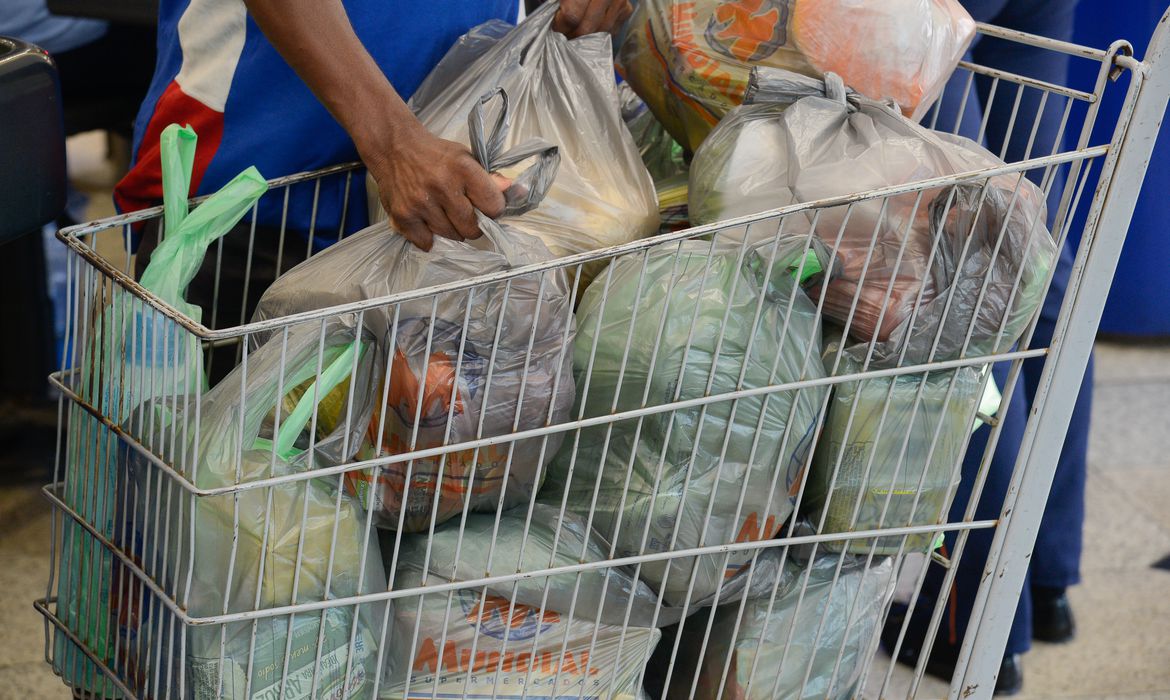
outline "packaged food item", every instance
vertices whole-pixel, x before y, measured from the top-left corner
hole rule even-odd
[[[946,517],[961,476],[961,463],[967,435],[971,432],[982,391],[982,376],[976,368],[964,367],[952,370],[866,379],[836,384],[809,476],[802,510],[814,525],[822,522],[821,534],[939,523]],[[850,553],[889,555],[899,552],[903,536],[825,542],[822,546],[829,552],[846,548]],[[904,552],[931,550],[934,534],[906,536]],[[836,374],[858,373],[862,365],[844,356]],[[831,369],[835,348],[826,355],[826,370]]]
[[[641,0],[626,25],[617,54],[619,70],[664,125],[685,148],[693,152],[724,115],[742,101],[752,66],[780,68],[814,77],[833,71],[842,77],[846,85],[876,100],[894,100],[906,115],[917,120],[930,108],[974,37],[976,25],[957,0]]]
[[[183,402],[206,387],[199,339],[169,317],[119,287],[114,286],[90,301],[80,292],[79,303],[94,303],[77,345],[83,348],[81,381],[74,381],[74,390],[105,417],[119,425],[152,399],[165,398]],[[189,318],[200,321],[201,308],[184,300],[186,289],[198,270],[209,247],[245,216],[268,186],[255,167],[243,171],[193,211],[188,210],[188,195],[197,136],[191,128],[169,125],[160,136],[166,238],[154,252],[138,283],[145,289]],[[124,667],[126,657],[116,658],[118,642],[110,637],[111,574],[117,564],[108,549],[72,520],[65,519],[57,614],[86,647],[112,666]],[[114,537],[117,469],[116,457],[121,445],[116,434],[87,412],[71,411],[62,500],[107,537]],[[100,696],[113,696],[119,692],[65,634],[55,635],[54,668],[73,688]]]
[[[721,605],[707,633],[706,625],[696,625],[680,644],[680,659],[667,696],[670,700],[690,698],[697,700],[762,700],[774,698],[831,698],[845,700],[859,696],[859,678],[872,656],[880,617],[891,596],[895,582],[892,561],[823,553],[810,563],[797,554],[786,563],[789,573],[772,594],[750,599],[740,604]]]
[[[467,115],[480,95],[503,88],[513,101],[514,115],[505,145],[510,148],[536,137],[560,147],[561,166],[541,206],[509,221],[518,230],[540,239],[557,258],[624,243],[655,234],[660,220],[653,183],[622,120],[614,76],[610,37],[603,32],[571,40],[550,28],[558,3],[547,3],[502,37],[499,22],[472,30],[430,74],[411,103],[421,121],[433,134],[458,143],[468,144]],[[387,218],[379,203],[376,183],[367,178],[371,223]],[[581,279],[582,291],[603,263],[587,265]],[[513,171],[504,168],[501,172],[509,177]]]
[[[1055,260],[1056,246],[1046,227],[1045,197],[1021,172],[817,209],[785,218],[785,232],[807,231],[815,219],[815,233],[833,252],[836,273],[823,288],[822,313],[842,325],[860,344],[874,342],[871,367],[887,367],[997,352],[1011,348],[1031,320],[1043,299],[1048,270]],[[1003,165],[1000,160],[970,140],[930,131],[888,107],[845,90],[835,75],[816,81],[776,70],[756,69],[749,103],[735,109],[712,133],[692,162],[689,197],[692,222],[702,225],[718,219]],[[820,288],[809,291],[818,300]]]
[[[126,465],[118,491],[132,497],[120,516],[120,531],[128,531],[129,552],[193,616],[204,617],[361,595],[385,590],[385,578],[374,532],[359,501],[341,491],[341,477],[312,478],[194,498],[191,505],[176,495],[166,508],[157,502],[165,476],[153,462],[127,446],[120,454]],[[159,451],[199,488],[210,489],[243,485],[341,463],[352,457],[373,407],[373,397],[354,398],[352,420],[342,422],[319,441],[310,433],[316,399],[333,391],[343,377],[355,377],[354,386],[376,384],[380,365],[372,336],[341,323],[294,325],[262,346],[196,403],[148,402],[134,418],[160,436],[180,436],[176,446],[164,438],[148,448]],[[197,698],[251,698],[268,694],[308,698],[314,681],[319,695],[340,698],[369,697],[375,676],[375,624],[380,606],[364,605],[236,622],[192,626],[184,633],[189,691]],[[142,590],[117,597],[114,612],[124,646],[118,654],[127,668],[178,683],[179,673],[165,674],[150,666],[161,663],[157,655],[135,642],[142,633],[135,607]],[[292,387],[315,377],[294,410],[276,417],[283,387]]]
[[[579,336],[573,353],[580,401],[573,414],[590,418],[644,407],[821,377],[819,318],[800,285],[818,277],[825,259],[824,251],[805,237],[784,237],[748,248],[697,239],[653,248],[644,256],[619,258],[587,290],[577,315]],[[539,498],[590,518],[594,528],[624,556],[771,538],[790,514],[805,471],[825,388],[809,388],[724,400],[591,427],[569,434],[549,469],[549,481]],[[643,563],[641,573],[669,606],[684,607],[711,596],[752,557],[740,551],[725,562],[722,554]]]
[[[657,596],[621,569],[604,568],[546,577],[525,578],[511,584],[471,587],[396,599],[382,698],[423,697],[435,692],[441,697],[491,698],[520,691],[532,698],[639,698],[641,671],[662,634],[650,624]],[[560,522],[557,510],[537,504],[529,517],[528,508],[513,509],[499,515],[469,514],[464,528],[455,520],[438,527],[433,538],[423,535],[403,535],[399,544],[394,585],[397,590],[604,560],[609,548],[570,513]],[[395,535],[384,533],[383,546],[390,561]]]
[[[370,390],[378,399],[358,458],[392,455],[503,435],[566,420],[574,398],[570,353],[575,330],[570,287],[563,269],[552,269],[466,289],[366,309],[362,317],[390,358],[386,383]],[[256,318],[273,318],[354,301],[372,299],[512,269],[553,258],[542,242],[513,226],[516,218],[542,202],[557,169],[557,148],[533,140],[501,153],[512,109],[508,96],[497,90],[477,102],[470,115],[473,153],[492,170],[536,158],[536,163],[516,177],[508,191],[506,211],[499,222],[480,216],[482,239],[463,243],[437,237],[430,253],[418,249],[381,223],[342,241],[282,275],[260,298]],[[543,479],[543,468],[560,445],[560,432],[548,436],[495,444],[391,463],[365,472],[350,473],[350,485],[364,503],[371,495],[380,526],[419,532],[469,509],[493,511],[527,501]],[[489,133],[483,111],[493,104],[501,94],[503,106]]]

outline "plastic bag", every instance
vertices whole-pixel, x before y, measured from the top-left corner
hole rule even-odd
[[[84,381],[75,382],[74,389],[111,421],[120,423],[151,398],[198,393],[204,387],[203,356],[196,336],[131,294],[116,287],[98,302],[84,348]],[[202,309],[183,300],[185,290],[200,266],[209,246],[238,222],[268,187],[256,168],[248,168],[189,214],[187,199],[197,136],[193,130],[170,124],[160,136],[166,238],[155,251],[139,282],[143,288],[197,322]],[[70,520],[66,520],[57,607],[59,615],[95,654],[113,664],[115,641],[109,638],[108,604],[114,560],[108,551]],[[63,500],[91,523],[112,537],[119,442],[114,434],[86,412],[73,411],[70,418],[70,441],[76,446],[68,451]],[[112,697],[120,694],[65,635],[58,634],[55,643],[54,666],[66,682],[78,689]]]
[[[699,626],[681,642],[680,660],[667,697],[671,700],[689,698],[696,668],[698,677],[693,700],[749,700],[779,698],[832,698],[845,700],[859,696],[857,685],[873,650],[876,629],[895,584],[891,559],[871,562],[846,555],[820,555],[809,566],[796,555],[786,563],[790,573],[777,589],[775,594],[747,600],[740,615],[740,605],[723,605],[717,612],[702,654],[706,626]]]
[[[340,478],[311,479],[196,498],[193,506],[177,500],[167,512],[169,533],[183,533],[169,543],[157,541],[159,523],[146,524],[157,469],[135,450],[126,449],[126,481],[121,490],[139,499],[122,517],[123,527],[134,529],[131,555],[171,577],[162,583],[170,590],[190,592],[177,601],[198,618],[373,593],[386,588],[379,550],[361,505],[351,496],[339,492]],[[170,460],[201,489],[220,488],[342,463],[352,456],[373,407],[372,396],[346,401],[352,415],[321,441],[308,437],[315,401],[352,376],[357,387],[377,382],[380,362],[371,336],[333,322],[323,332],[317,323],[295,326],[255,351],[197,404],[148,403],[139,418],[154,425],[152,434],[185,436]],[[190,686],[195,698],[250,698],[277,694],[284,682],[284,697],[308,698],[315,672],[318,695],[341,698],[368,697],[375,677],[374,610],[349,606],[291,616],[264,617],[251,621],[195,626],[187,632],[186,659]],[[307,378],[316,378],[293,412],[274,418],[282,387],[295,387]],[[131,611],[115,610],[129,640],[139,633]],[[136,659],[127,664],[139,669],[151,659]],[[136,646],[128,643],[124,659],[135,653]],[[289,667],[285,668],[286,644],[291,644]],[[165,439],[152,449],[167,450]]]
[[[1004,351],[1015,343],[1042,302],[1047,274],[1057,250],[1045,224],[1045,200],[1038,187],[1018,173],[967,183],[874,199],[817,210],[816,234],[835,251],[836,273],[825,288],[823,315],[848,327],[851,337],[863,343],[875,340],[872,368],[959,358],[973,320],[974,326],[966,356]],[[831,75],[823,81],[798,80],[783,71],[757,69],[751,103],[735,109],[715,130],[693,158],[689,196],[692,221],[699,224],[788,205],[1003,165],[1001,161],[970,140],[929,131],[886,106],[845,91]],[[792,232],[809,223],[805,216],[791,215],[784,230]],[[807,96],[812,90],[832,97]]]
[[[542,240],[556,258],[628,242],[654,234],[658,228],[658,210],[653,183],[621,118],[608,34],[595,34],[571,40],[549,28],[558,3],[547,3],[486,51],[482,49],[498,34],[499,22],[475,29],[453,49],[451,54],[428,76],[411,102],[421,122],[434,134],[459,143],[468,144],[467,116],[479,96],[498,87],[506,90],[514,106],[513,125],[505,143],[510,147],[536,137],[560,146],[561,164],[542,206],[510,221],[516,229]],[[373,181],[367,180],[372,222],[385,220]],[[585,266],[581,289],[605,263]]]
[[[439,697],[491,698],[499,691],[523,689],[528,697],[636,698],[643,665],[662,634],[648,624],[657,601],[652,591],[619,569],[595,569],[582,572],[521,580],[517,582],[397,599],[387,655],[386,683],[382,698],[422,697],[436,691]],[[607,547],[585,528],[583,521],[571,515],[558,523],[557,511],[537,504],[526,529],[527,507],[502,513],[497,530],[495,515],[470,514],[461,538],[456,520],[437,528],[433,538],[422,535],[403,535],[394,586],[399,589],[604,560]],[[394,536],[383,534],[384,548]],[[629,605],[628,628],[624,623]]]
[[[681,174],[686,175],[688,168],[682,148],[657,120],[646,104],[630,87],[628,83],[623,82],[618,87],[622,117],[633,138],[643,162],[654,180],[656,189],[661,190],[660,182]]]
[[[867,379],[836,384],[809,476],[803,509],[813,523],[819,523],[824,510],[823,534],[892,527],[937,524],[946,516],[961,476],[960,464],[982,392],[982,377],[976,368],[964,367],[953,370]],[[824,542],[823,547],[831,552],[847,548],[851,553],[888,555],[899,551],[902,536]],[[934,534],[908,535],[904,551],[930,551]],[[859,372],[861,365],[845,357],[836,373],[840,374]]]
[[[570,349],[575,330],[568,282],[564,270],[554,269],[477,287],[368,309],[363,319],[390,355],[388,385],[378,389],[375,411],[359,456],[363,459],[499,436],[566,420],[574,397]],[[537,163],[516,178],[506,194],[507,208],[501,223],[480,216],[483,238],[470,244],[436,237],[432,251],[421,251],[380,223],[327,249],[283,275],[261,296],[256,318],[270,318],[467,279],[549,260],[552,256],[540,241],[514,228],[515,217],[534,208],[548,190],[556,169],[557,149],[542,142],[530,141],[502,154],[508,132],[509,98],[498,90],[481,99],[471,114],[473,152],[490,170],[537,156]],[[541,482],[543,467],[559,447],[563,435],[555,433],[545,438],[533,438],[389,464],[382,468],[347,475],[363,503],[372,487],[380,526],[419,531],[461,513],[464,509],[493,511],[527,501]],[[485,130],[484,109],[496,93],[502,95],[502,107],[490,133]]]
[[[824,258],[802,238],[785,238],[747,250],[697,240],[651,249],[644,263],[641,255],[619,259],[587,291],[580,306],[574,360],[583,404],[574,409],[586,418],[662,403],[822,376],[819,318],[797,281],[819,271]],[[725,401],[588,428],[568,437],[552,464],[541,500],[559,505],[567,487],[567,508],[588,517],[597,490],[593,526],[624,556],[773,537],[790,513],[810,453],[817,414],[827,389],[813,388]],[[644,563],[641,576],[659,591],[667,605],[682,606],[710,596],[752,556],[741,552],[731,556],[724,570],[722,554]],[[687,594],[692,572],[697,573],[693,589]]]
[[[956,0],[641,0],[626,26],[617,54],[619,70],[678,141],[692,153],[729,109],[741,103],[752,66],[782,68],[815,77],[828,72],[840,73],[847,85],[875,99],[896,101],[911,118],[919,119],[934,102],[975,34],[975,23]]]

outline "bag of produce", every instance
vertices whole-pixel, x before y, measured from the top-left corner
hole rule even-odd
[[[1016,173],[816,210],[816,235],[834,250],[835,274],[824,289],[823,314],[846,327],[851,336],[862,343],[875,342],[871,367],[959,358],[973,326],[966,357],[1005,350],[1015,343],[1042,302],[1047,274],[1057,249],[1046,227],[1045,200],[1039,189],[1021,173]],[[696,225],[779,207],[1003,165],[1001,161],[971,140],[930,131],[887,106],[846,91],[834,76],[809,81],[782,71],[756,69],[750,103],[735,109],[712,133],[693,159],[689,194],[691,219]],[[788,217],[785,231],[808,230],[812,211]]]
[[[79,396],[116,424],[121,424],[146,402],[164,396],[180,402],[204,389],[203,356],[197,337],[137,297],[113,285],[93,298],[79,290],[79,305],[90,306],[79,319],[82,372],[72,386]],[[189,318],[200,320],[201,308],[184,300],[186,289],[200,266],[208,248],[243,218],[268,187],[255,167],[242,172],[193,211],[188,208],[188,194],[197,137],[192,128],[169,125],[160,136],[166,238],[154,252],[138,283],[145,289]],[[113,667],[126,668],[126,657],[115,654],[118,642],[110,636],[111,571],[118,575],[116,562],[107,549],[70,519],[65,520],[57,612],[67,627],[83,641],[86,647]],[[85,411],[73,410],[69,419],[69,443],[62,499],[108,537],[113,537],[119,443],[116,434]],[[54,668],[71,687],[110,698],[120,693],[68,637],[59,633],[55,639]],[[136,426],[126,432],[137,437]]]
[[[423,83],[411,104],[422,124],[437,136],[468,145],[467,116],[479,96],[493,89],[505,89],[515,107],[512,127],[505,141],[509,148],[536,137],[559,146],[561,165],[542,205],[509,222],[518,230],[540,239],[556,258],[633,241],[657,233],[659,218],[653,183],[622,120],[614,76],[610,36],[604,32],[571,40],[550,28],[559,3],[547,3],[505,36],[499,37],[500,22],[475,29],[459,42]],[[367,177],[371,222],[385,220],[374,181]],[[581,290],[604,263],[598,263],[584,268]],[[498,43],[485,50],[494,38]]]
[[[653,248],[645,256],[619,258],[586,290],[578,314],[579,337],[573,353],[580,400],[573,413],[589,418],[632,409],[823,376],[819,318],[800,284],[817,278],[826,256],[805,237],[783,237],[748,248],[695,240]],[[591,427],[567,436],[552,465],[542,501],[560,505],[567,489],[567,508],[592,520],[592,525],[622,556],[771,538],[791,513],[812,446],[817,416],[827,389],[813,388],[727,400]],[[640,572],[670,606],[691,605],[714,594],[724,578],[733,576],[751,557],[751,552],[732,554],[725,567],[723,554],[644,563]]]
[[[780,68],[815,77],[831,72],[841,75],[845,84],[874,99],[895,101],[906,115],[916,120],[928,111],[975,35],[975,23],[957,0],[640,0],[626,26],[617,53],[619,70],[673,136],[687,149],[695,152],[713,126],[732,108],[742,102],[752,66]]]
[[[637,698],[642,668],[662,634],[650,625],[657,598],[643,583],[637,583],[624,571],[609,568],[521,580],[511,583],[396,599],[382,698],[449,697],[488,698],[521,692],[532,698]],[[538,504],[529,517],[527,507],[501,513],[498,526],[494,515],[470,514],[461,535],[458,520],[437,527],[433,539],[423,535],[402,535],[393,587],[401,589],[605,560],[609,547],[585,528],[583,520],[570,515],[558,523],[558,511]],[[382,534],[386,562],[392,560],[394,533]]]
[[[384,571],[372,526],[359,502],[343,491],[340,477],[315,478],[195,498],[192,505],[178,492],[168,499],[160,481],[169,479],[137,450],[123,450],[127,465],[121,490],[135,498],[119,520],[130,532],[131,554],[194,616],[202,617],[355,596],[385,590]],[[333,321],[324,328],[313,322],[293,327],[264,344],[198,402],[175,406],[169,401],[148,402],[136,419],[162,438],[151,446],[202,489],[232,487],[346,462],[353,455],[373,408],[373,395],[343,397],[347,417],[319,441],[311,429],[318,402],[344,385],[376,385],[381,364],[372,335]],[[196,698],[308,697],[315,681],[318,697],[368,698],[375,676],[377,606],[347,606],[289,616],[261,617],[252,621],[193,626],[186,633],[187,686]],[[114,611],[129,640],[142,634],[133,609],[137,593],[118,599],[130,609]],[[124,650],[128,665],[141,670],[158,658],[129,643]],[[284,412],[283,391],[311,381],[293,410]],[[150,517],[162,497],[164,524]],[[168,443],[172,436],[181,437],[178,446]]]
[[[574,399],[570,349],[574,333],[570,286],[563,270],[555,269],[470,288],[376,307],[363,312],[364,321],[390,356],[387,384],[372,391],[378,398],[360,459],[446,446],[481,438],[496,437],[565,420]],[[534,140],[502,153],[510,113],[508,96],[497,90],[480,100],[470,115],[473,153],[491,171],[536,157],[538,162],[517,176],[506,194],[507,208],[500,223],[480,215],[483,238],[467,243],[437,237],[430,252],[421,251],[381,223],[336,244],[281,276],[261,297],[256,318],[270,318],[449,283],[549,260],[553,256],[539,240],[514,227],[516,219],[542,201],[557,168],[557,149]],[[380,526],[419,532],[469,509],[490,511],[526,502],[541,482],[543,468],[560,445],[561,433],[550,436],[502,443],[388,464],[384,467],[350,474],[351,485],[364,503],[371,489]],[[490,134],[486,129],[484,111],[495,95],[501,95],[502,108]]]
[[[794,553],[786,564],[788,573],[772,593],[747,602],[720,606],[710,627],[709,636],[705,625],[696,625],[680,644],[680,656],[667,698],[673,699],[716,700],[762,700],[774,698],[847,699],[858,697],[860,677],[873,652],[877,628],[895,582],[891,559],[877,560],[833,554],[816,556],[811,563]]]
[[[809,476],[802,509],[814,525],[824,520],[820,533],[834,533],[892,527],[938,524],[947,514],[961,476],[960,463],[982,393],[982,376],[976,368],[964,367],[953,370],[866,379],[836,384]],[[897,554],[902,542],[902,536],[824,542],[823,547],[831,552],[846,549],[855,554]],[[934,534],[908,535],[904,551],[930,551]],[[837,370],[838,375],[859,372],[862,365],[845,356]],[[830,368],[835,351],[827,352],[826,369]]]

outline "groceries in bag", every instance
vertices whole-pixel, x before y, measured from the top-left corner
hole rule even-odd
[[[786,237],[748,249],[699,240],[655,247],[644,256],[629,256],[615,261],[586,292],[579,309],[574,361],[581,401],[573,413],[588,418],[655,405],[821,377],[819,317],[800,285],[816,279],[825,261],[823,250],[803,237]],[[592,525],[624,556],[771,538],[791,513],[811,451],[817,417],[827,389],[809,388],[719,401],[591,427],[566,435],[540,499],[559,505],[568,489],[567,508],[587,516],[597,493]],[[722,554],[643,563],[640,575],[661,593],[665,605],[681,607],[711,596],[751,558],[751,552],[737,552],[725,564]]]
[[[203,355],[198,338],[168,316],[122,288],[113,286],[91,298],[79,291],[78,304],[94,304],[81,314],[93,314],[74,343],[83,348],[80,360],[85,381],[70,380],[79,397],[115,424],[122,424],[146,402],[162,398],[180,402],[204,389]],[[171,124],[160,135],[166,238],[155,250],[138,283],[148,292],[196,322],[201,318],[201,308],[184,300],[186,289],[199,268],[208,248],[246,215],[268,186],[255,167],[246,169],[191,212],[187,201],[197,137],[192,129]],[[90,651],[111,666],[135,678],[134,659],[122,652],[126,637],[112,638],[108,602],[117,590],[110,585],[126,571],[101,544],[69,518],[63,523],[64,533],[57,610],[65,624]],[[111,539],[116,515],[119,441],[115,433],[86,412],[73,411],[69,419],[70,450],[66,451],[64,502]],[[65,634],[56,634],[53,667],[71,687],[100,696],[114,696],[117,692],[101,672]],[[128,425],[127,434],[139,437]]]
[[[746,600],[741,611],[740,604],[721,605],[707,633],[706,625],[695,625],[680,643],[680,659],[667,696],[670,700],[692,698],[696,700],[765,700],[773,698],[834,699],[846,700],[859,696],[859,679],[875,648],[877,628],[895,582],[891,558],[882,560],[834,554],[819,554],[811,563],[794,552],[787,563],[789,572],[772,594]]]
[[[920,119],[937,97],[975,35],[975,23],[957,0],[641,0],[625,28],[617,54],[619,70],[664,125],[687,150],[695,151],[708,133],[729,110],[742,102],[752,66],[780,68],[815,77],[831,72],[841,75],[845,84],[876,100],[894,100],[909,117]]]
[[[511,226],[541,240],[556,258],[629,242],[657,233],[659,222],[654,186],[621,117],[609,35],[603,33],[572,39],[551,30],[551,21],[559,6],[548,2],[503,37],[499,21],[472,30],[428,76],[410,103],[424,126],[434,135],[468,145],[467,116],[479,96],[496,89],[505,89],[515,107],[512,125],[505,142],[509,148],[534,138],[558,145],[561,164],[541,206],[511,220]],[[371,222],[385,220],[374,181],[367,179]],[[581,291],[603,263],[586,265],[581,282]],[[512,171],[505,169],[500,172],[511,177]]]
[[[575,328],[569,285],[562,269],[552,269],[479,286],[370,308],[362,316],[390,357],[386,384],[370,390],[378,399],[359,457],[364,459],[456,444],[565,421],[574,398],[570,350]],[[510,114],[509,97],[497,90],[479,101],[470,115],[473,151],[481,163],[493,170],[537,157],[537,162],[516,179],[505,195],[508,204],[500,223],[480,216],[483,239],[463,243],[437,237],[430,253],[418,249],[381,223],[344,240],[282,275],[261,297],[256,318],[270,318],[454,282],[548,260],[553,256],[541,242],[514,227],[515,218],[540,203],[556,173],[557,149],[532,140],[501,154]],[[543,477],[543,468],[560,445],[561,433],[488,445],[402,461],[350,475],[350,484],[364,503],[371,495],[380,526],[419,532],[469,509],[493,511],[528,501]],[[498,94],[503,109],[488,133],[484,112]]]
[[[822,523],[821,534],[906,526],[935,525],[945,518],[961,477],[961,462],[982,393],[982,376],[976,368],[964,367],[952,370],[864,379],[836,384],[808,479],[802,510],[813,524]],[[934,533],[906,536],[893,536],[825,542],[822,547],[832,552],[847,548],[850,553],[887,555],[905,551],[930,551]],[[845,356],[835,374],[850,374],[860,371],[861,365]],[[826,353],[826,369],[831,371],[836,348]]]
[[[491,698],[509,688],[533,698],[637,698],[642,669],[662,634],[650,625],[657,596],[621,569],[606,568],[542,577],[526,577],[513,582],[396,599],[382,698],[422,697],[436,691],[439,697]],[[470,514],[462,531],[457,520],[438,527],[433,538],[423,535],[401,535],[394,586],[396,590],[605,560],[609,548],[570,513],[560,522],[557,510],[537,504],[530,516],[525,506],[499,515]],[[386,561],[393,560],[395,533],[381,535]]]
[[[148,571],[168,574],[164,584],[193,617],[260,610],[384,591],[385,577],[373,529],[359,501],[344,492],[340,476],[307,479],[195,498],[194,506],[176,501],[163,511],[166,524],[150,520],[152,498],[165,474],[135,450],[125,449],[127,464],[122,491],[137,498],[121,518],[124,527],[133,529],[131,557],[144,562]],[[157,450],[174,449],[167,458],[201,489],[232,487],[345,462],[356,449],[373,407],[372,397],[346,397],[351,417],[318,441],[310,428],[317,398],[331,393],[345,378],[358,387],[376,383],[381,362],[371,336],[343,324],[310,322],[273,337],[196,403],[175,407],[168,401],[147,403],[138,418],[155,428],[152,434],[184,436],[189,442],[172,449],[163,440]],[[284,697],[308,698],[314,679],[320,695],[339,698],[369,697],[375,677],[375,622],[381,606],[349,606],[288,616],[262,617],[252,620],[191,627],[187,634],[186,661],[190,686],[195,698],[249,698],[282,692]],[[294,411],[284,412],[283,389],[312,380]],[[134,621],[132,610],[114,610],[120,622]],[[133,606],[135,595],[119,598],[124,605]],[[158,540],[165,531],[173,534],[169,540]],[[140,668],[150,660],[138,658]]]
[[[807,230],[815,222],[815,234],[834,251],[835,274],[825,287],[821,308],[826,317],[847,327],[848,334],[861,343],[875,342],[871,367],[885,367],[1003,351],[1014,344],[1039,308],[1057,248],[1045,225],[1046,209],[1043,193],[1019,172],[808,211],[786,217],[786,231]],[[693,159],[689,197],[692,222],[703,225],[722,218],[1004,165],[999,159],[968,139],[933,132],[907,119],[889,107],[847,92],[833,75],[811,83],[783,71],[757,69],[751,103],[737,108],[716,128]]]

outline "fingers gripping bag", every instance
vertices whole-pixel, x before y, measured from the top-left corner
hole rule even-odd
[[[638,684],[643,666],[662,634],[649,625],[657,597],[645,586],[620,569],[593,569],[569,573],[397,599],[389,645],[383,698],[436,697],[488,698],[520,692],[535,698],[639,698]],[[537,504],[529,517],[527,506],[502,513],[498,523],[495,515],[469,514],[464,528],[454,519],[437,528],[432,539],[424,535],[403,535],[399,546],[394,584],[397,590],[605,560],[608,546],[571,514],[559,521],[558,510]],[[381,536],[387,562],[393,560],[392,533]]]
[[[467,117],[479,95],[501,87],[508,93],[514,107],[511,130],[505,142],[508,147],[536,138],[558,145],[561,157],[560,168],[540,207],[515,218],[511,223],[517,229],[542,240],[556,258],[633,241],[657,233],[659,222],[655,187],[621,118],[609,34],[599,33],[571,40],[550,28],[559,3],[547,3],[487,50],[483,49],[499,31],[499,21],[471,31],[429,75],[410,104],[420,120],[434,135],[468,145]],[[371,221],[385,220],[371,180],[366,181],[372,204]],[[582,289],[603,264],[598,262],[583,269]]]
[[[617,53],[618,69],[667,129],[688,151],[695,151],[715,124],[731,109],[742,102],[753,66],[780,68],[814,77],[830,72],[840,74],[847,85],[874,99],[895,101],[907,115],[917,120],[929,109],[974,37],[976,25],[957,0],[640,0],[624,29]]]
[[[822,523],[821,534],[904,526],[935,525],[947,515],[961,475],[960,465],[984,386],[979,370],[968,366],[953,370],[857,380],[835,385],[822,433],[818,441],[802,508],[813,523]],[[825,550],[884,555],[897,554],[902,546],[902,536],[823,542]],[[934,537],[932,533],[906,536],[904,551],[930,551]],[[837,370],[838,374],[860,372],[861,364],[845,356]],[[836,353],[835,349],[826,352],[826,365]]]
[[[570,351],[575,330],[569,285],[563,270],[555,269],[367,309],[363,318],[388,354],[388,377],[376,393],[375,411],[359,456],[363,459],[439,447],[541,427],[567,419],[574,395]],[[491,171],[536,156],[536,163],[517,177],[506,194],[507,209],[500,223],[480,216],[482,238],[469,243],[436,238],[431,252],[421,251],[380,223],[336,244],[286,273],[265,292],[258,305],[257,318],[272,318],[354,301],[375,299],[547,261],[553,256],[540,241],[514,227],[515,217],[534,208],[548,190],[557,166],[557,149],[542,142],[529,142],[504,152],[510,110],[508,96],[498,90],[483,98],[471,112],[473,153]],[[364,502],[371,489],[380,526],[419,532],[468,509],[492,511],[527,501],[541,482],[543,467],[560,446],[560,433],[549,436],[495,444],[391,463],[381,468],[351,474],[351,485]],[[489,133],[483,112],[498,94],[501,107]]]
[[[1005,350],[1014,344],[1038,309],[1057,249],[1046,227],[1044,197],[1021,172],[819,209],[815,213],[816,235],[832,249],[835,274],[823,289],[822,311],[826,317],[848,327],[848,333],[859,343],[874,342],[871,368],[959,358],[971,330],[967,356]],[[1004,165],[997,158],[967,139],[939,134],[910,121],[889,107],[845,90],[835,75],[813,81],[783,71],[756,69],[748,103],[735,109],[713,132],[693,159],[689,195],[692,220],[698,224],[779,207]],[[811,225],[812,211],[804,219]]]
[[[738,604],[721,605],[707,633],[706,626],[698,626],[680,642],[680,661],[667,696],[671,700],[760,700],[786,698],[847,700],[860,696],[859,679],[873,652],[877,628],[895,583],[892,561],[823,553],[810,562],[796,554],[786,562],[786,575],[771,593]]]
[[[578,312],[579,337],[573,351],[579,399],[573,413],[588,418],[654,405],[821,377],[819,317],[800,285],[816,279],[826,256],[805,237],[783,237],[749,248],[695,240],[653,248],[645,255],[617,259],[586,292]],[[811,449],[817,415],[827,389],[809,388],[727,400],[590,427],[568,436],[553,463],[541,499],[592,518],[591,525],[624,556],[773,537],[791,512]],[[752,557],[749,551],[730,556],[710,555],[645,563],[640,575],[660,593],[666,605],[679,607],[709,598]]]
[[[339,476],[309,479],[192,498],[193,505],[176,497],[168,511],[170,540],[156,541],[163,529],[144,526],[160,477],[154,464],[129,448],[126,491],[141,500],[124,518],[124,527],[135,528],[132,554],[149,571],[174,572],[162,585],[179,593],[178,601],[194,617],[253,611],[385,591],[386,581],[374,530],[358,500],[343,491]],[[371,335],[337,323],[295,325],[259,348],[196,404],[175,407],[168,401],[147,403],[140,418],[156,428],[153,434],[188,436],[186,443],[172,449],[170,460],[201,489],[230,487],[340,464],[352,457],[373,407],[372,397],[345,396],[346,416],[332,432],[318,441],[310,427],[319,399],[338,391],[344,379],[357,387],[376,382],[381,362]],[[369,698],[376,675],[375,623],[382,606],[337,606],[326,610],[191,627],[186,636],[187,693],[194,698],[320,697]],[[309,379],[312,383],[294,409],[285,413],[281,393]],[[130,640],[142,623],[132,607],[115,611]],[[151,658],[134,659],[136,645],[127,643],[127,664],[141,669]]]

